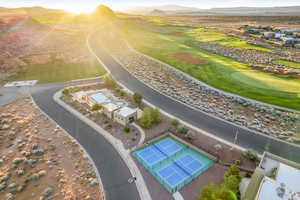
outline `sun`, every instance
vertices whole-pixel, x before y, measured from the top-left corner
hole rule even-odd
[[[76,14],[84,13],[87,14],[92,13],[95,9],[95,7],[91,6],[72,6],[74,7],[69,7],[64,9],[67,10],[69,12]]]

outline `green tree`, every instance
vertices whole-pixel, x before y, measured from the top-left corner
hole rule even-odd
[[[232,191],[226,188],[221,188],[218,193],[217,198],[219,200],[236,200],[238,199],[236,194]]]
[[[142,96],[142,95],[138,93],[134,93],[133,95],[133,99],[134,103],[135,103],[140,106],[142,102],[143,97]]]
[[[161,121],[161,114],[159,109],[152,109],[151,112],[152,124],[154,125],[155,124],[159,124]]]
[[[96,104],[93,104],[92,109],[93,111],[97,111],[101,109],[102,109],[102,105],[98,103],[94,103]]]
[[[220,188],[213,184],[209,184],[205,186],[204,186],[202,190],[201,191],[200,195],[198,196],[197,200],[237,200],[237,198],[236,194],[232,191],[226,188]]]
[[[161,122],[161,115],[159,109],[153,109],[149,107],[145,107],[147,108],[144,108],[142,116],[140,120],[140,124],[143,128],[147,128],[147,129],[152,127],[152,126],[157,124]]]
[[[147,107],[145,108],[144,108],[141,119],[140,120],[140,125],[144,128],[151,128],[152,124],[151,108]]]
[[[117,94],[122,97],[126,95],[126,93],[123,89],[117,88],[116,91]]]
[[[225,178],[224,179],[222,186],[227,189],[232,191],[236,194],[240,193],[239,192],[240,179],[239,177],[235,175],[230,175],[232,176],[229,176]]]
[[[196,199],[199,200],[216,200],[216,199],[218,195],[218,187],[216,185],[212,184],[207,184],[209,185],[204,186],[198,198]]]
[[[239,179],[241,178],[240,175],[240,170],[238,166],[236,165],[231,165],[227,170],[227,171],[224,176],[224,178],[228,177],[233,175],[238,177]]]
[[[117,85],[114,79],[109,75],[105,75],[104,78],[104,82],[105,86],[112,88],[115,88]]]

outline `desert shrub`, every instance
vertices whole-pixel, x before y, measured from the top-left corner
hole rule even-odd
[[[253,175],[252,174],[251,172],[246,172],[245,177],[249,178]]]
[[[93,104],[92,109],[93,111],[97,111],[101,109],[102,109],[102,105],[98,103],[94,103],[96,104]]]
[[[243,155],[246,159],[256,162],[260,161],[259,160],[259,158],[257,152],[256,152],[253,150],[250,149],[246,151],[243,153]]]
[[[171,123],[174,127],[178,127],[179,123],[180,122],[176,119],[173,119],[171,122]]]
[[[183,126],[184,127],[179,128],[178,133],[181,134],[186,135],[188,133],[189,129]]]
[[[125,128],[123,129],[125,133],[129,133],[130,131],[130,127],[126,126],[127,127],[123,127]]]
[[[236,160],[235,159],[234,164],[238,166],[241,165],[241,160]]]
[[[117,95],[118,95],[122,97],[126,95],[126,93],[123,89],[117,88],[116,91]]]
[[[68,95],[70,94],[70,89],[66,88],[64,88],[62,92],[62,94],[67,96]]]

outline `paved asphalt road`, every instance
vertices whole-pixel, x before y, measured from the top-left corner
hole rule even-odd
[[[32,95],[37,105],[70,134],[87,150],[94,162],[100,174],[101,178],[106,194],[107,200],[136,200],[140,199],[137,189],[135,184],[129,184],[128,180],[131,176],[130,172],[126,165],[118,153],[109,142],[107,142],[105,138],[88,125],[77,118],[62,107],[54,102],[53,97],[56,91],[57,91],[63,87],[63,85],[59,86],[55,86],[34,91]]]
[[[105,51],[101,45],[101,41],[95,32],[90,39],[90,43],[91,47],[99,58],[109,69],[114,78],[131,90],[142,94],[145,99],[154,105],[158,106],[161,109],[183,120],[220,138],[233,142],[237,131],[239,132],[237,142],[237,144],[245,148],[251,148],[261,153],[266,150],[272,153],[297,162],[300,162],[300,147],[293,145],[259,134],[250,131],[225,122],[221,120],[212,117],[200,111],[195,110],[188,107],[163,95],[152,89],[135,78],[129,73],[115,60]]]

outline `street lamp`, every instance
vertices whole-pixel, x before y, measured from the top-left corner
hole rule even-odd
[[[234,147],[236,144],[239,132],[238,131],[237,129],[234,140],[234,144],[230,149],[231,151],[234,150]]]

